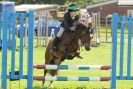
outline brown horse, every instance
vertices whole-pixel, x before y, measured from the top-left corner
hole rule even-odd
[[[56,52],[52,52],[51,49],[52,49],[53,41],[55,39],[51,39],[48,44],[46,48],[45,55],[45,65],[59,65],[66,59],[72,59],[77,55],[75,55],[77,50],[80,48],[79,41],[80,40],[82,35],[84,34],[85,38],[85,48],[88,52],[90,49],[91,36],[90,36],[92,33],[91,29],[84,24],[79,22],[76,22],[75,25],[76,29],[75,31],[71,31],[69,30],[65,32],[64,33],[62,37],[60,42],[58,44]],[[44,71],[44,75],[45,77],[47,72],[48,72],[53,76],[57,75],[57,70],[49,70],[49,71],[45,69]],[[44,85],[44,81],[45,82],[44,80],[42,84]],[[50,84],[51,86],[52,82],[52,80]]]

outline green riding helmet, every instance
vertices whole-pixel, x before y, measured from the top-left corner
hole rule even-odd
[[[69,5],[68,10],[78,11],[79,9],[77,5]]]

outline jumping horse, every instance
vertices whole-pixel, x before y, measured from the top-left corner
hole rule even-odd
[[[46,48],[45,55],[45,65],[59,65],[66,59],[73,59],[76,55],[75,56],[76,51],[80,48],[79,41],[84,33],[85,43],[84,41],[85,45],[85,48],[88,52],[90,50],[91,38],[92,40],[91,34],[93,34],[93,32],[91,28],[80,22],[75,22],[74,24],[76,28],[76,30],[75,31],[71,31],[69,30],[65,31],[62,37],[61,38],[60,42],[58,43],[57,50],[54,52],[51,51],[53,43],[53,40],[55,39],[51,39],[48,44]],[[58,74],[58,70],[50,70],[44,69],[44,76],[46,76],[46,74],[48,71],[50,75],[51,73],[51,76],[54,76]],[[43,86],[45,82],[45,80],[43,80],[42,85]],[[52,80],[50,84],[51,86],[52,82]]]

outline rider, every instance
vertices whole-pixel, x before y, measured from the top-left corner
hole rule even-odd
[[[79,20],[79,15],[77,13],[78,9],[79,10],[78,6],[74,3],[73,3],[68,6],[68,10],[65,12],[64,16],[64,20],[62,24],[61,25],[60,30],[57,34],[57,35],[54,40],[53,45],[53,50],[56,51],[57,43],[58,43],[60,38],[61,38],[62,35],[65,30],[70,30],[75,31],[76,30],[74,26],[73,27],[73,23]],[[79,54],[80,54],[80,52],[78,49],[77,54],[78,54],[77,57],[82,58]]]

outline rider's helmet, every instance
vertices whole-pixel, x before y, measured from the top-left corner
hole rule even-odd
[[[68,11],[78,11],[79,9],[76,3],[71,3],[68,7]]]

